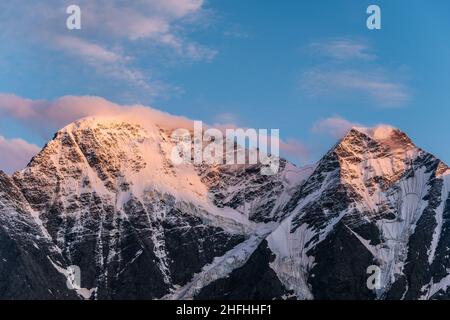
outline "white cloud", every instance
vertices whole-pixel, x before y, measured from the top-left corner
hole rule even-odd
[[[341,38],[322,41],[316,41],[307,46],[309,54],[323,58],[318,61],[315,67],[311,67],[302,73],[300,81],[300,86],[303,92],[310,97],[319,98],[330,98],[335,100],[340,98],[349,99],[361,99],[365,104],[367,100],[380,106],[391,107],[404,105],[411,100],[411,91],[404,82],[404,71],[398,72],[401,68],[394,70],[385,66],[366,41]]]
[[[172,15],[176,17],[182,17],[190,13],[196,12],[201,9],[202,5],[204,4],[204,0],[158,0],[160,1],[155,1],[155,5],[166,11]]]
[[[346,97],[350,94],[361,94],[369,98],[378,105],[387,107],[403,105],[410,100],[410,93],[408,88],[404,84],[389,79],[385,73],[370,71],[365,72],[353,69],[342,69],[330,70],[323,68],[308,71],[303,74],[301,80],[301,89],[311,97],[327,97],[338,98],[340,94]]]
[[[59,1],[55,0],[33,2],[18,0],[13,3],[4,2],[0,4],[0,12],[8,12],[0,21],[0,31],[11,39],[23,42],[31,41],[33,46],[54,49],[77,58],[82,63],[89,65],[96,73],[107,77],[107,81],[120,80],[127,82],[131,87],[139,87],[151,95],[164,94],[164,91],[171,87],[153,79],[151,69],[158,69],[158,59],[172,59],[176,61],[211,61],[218,52],[193,41],[189,38],[189,28],[200,25],[205,12],[203,0],[139,0],[126,2],[117,0],[80,0],[76,2],[81,9],[81,30],[68,31],[64,20],[69,16],[64,12],[67,6],[73,4],[70,0]],[[16,19],[23,16],[23,20]]]
[[[35,155],[41,150],[38,146],[29,143],[21,139],[11,139],[9,140],[0,135],[0,169],[8,174],[10,174],[20,169],[24,168],[34,155]]]
[[[334,116],[332,117],[324,118],[314,123],[311,129],[313,133],[325,134],[335,139],[340,139],[344,137],[350,130],[350,129],[355,128],[377,140],[383,140],[388,139],[392,133],[392,131],[398,129],[388,124],[380,123],[370,126],[366,126],[356,122],[352,122],[340,116]]]
[[[145,89],[150,95],[158,95],[161,87],[155,83],[153,83],[148,79],[151,77],[146,77],[143,72],[136,68],[131,67],[127,64],[130,58],[122,55],[120,53],[109,50],[98,45],[76,37],[70,36],[56,36],[53,43],[70,55],[78,57],[91,66],[92,66],[97,73],[126,81],[130,84]]]

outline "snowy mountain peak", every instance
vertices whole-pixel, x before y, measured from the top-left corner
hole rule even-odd
[[[436,174],[438,177],[442,177],[445,176],[450,175],[450,167],[446,164],[444,162],[440,161],[438,165],[436,170]]]
[[[10,177],[0,174],[0,225],[0,242],[34,253],[31,258],[9,263],[8,268],[38,264],[45,269],[33,287],[52,287],[51,297],[69,296],[96,299],[137,298],[273,298],[324,299],[437,298],[450,296],[450,259],[448,253],[450,234],[450,168],[440,160],[414,145],[406,134],[392,127],[352,128],[315,166],[298,168],[284,160],[280,160],[280,171],[275,176],[260,175],[260,165],[173,165],[170,160],[173,143],[169,137],[174,126],[189,125],[185,120],[167,121],[167,115],[147,119],[137,114],[82,119],[62,128],[26,168]],[[82,271],[82,291],[74,293],[64,289],[66,266],[77,265]],[[380,268],[380,289],[372,290],[366,286],[368,266]],[[41,292],[27,291],[30,297],[46,296]],[[22,279],[32,278],[32,271],[25,269]],[[15,279],[0,278],[0,283],[9,283]],[[22,291],[7,294],[22,296]],[[12,256],[0,256],[9,261]]]
[[[120,118],[88,118],[73,123],[60,130],[55,136],[33,160],[28,167],[16,175],[25,179],[31,171],[49,173],[44,177],[49,179],[48,184],[57,188],[59,181],[64,180],[67,192],[81,194],[92,189],[100,194],[128,198],[130,194],[139,195],[146,189],[157,190],[162,193],[169,192],[174,195],[187,200],[206,201],[207,190],[192,166],[187,165],[174,167],[170,160],[172,145],[165,132],[154,125],[144,127],[137,123],[124,121]]]
[[[338,160],[341,180],[351,183],[355,183],[363,185],[371,184],[371,181],[395,181],[403,175],[408,169],[413,167],[414,160],[421,155],[427,154],[416,147],[408,136],[398,129],[385,126],[370,129],[368,128],[352,128],[340,142],[335,147],[330,150],[326,159],[332,155]]]
[[[88,118],[77,121],[60,130],[27,167],[13,175],[13,180],[29,210],[62,253],[68,265],[78,265],[85,274],[83,286],[92,298],[128,297],[159,298],[179,286],[187,284],[195,274],[201,272],[202,268],[246,240],[253,246],[275,227],[280,217],[275,213],[290,197],[290,189],[301,184],[310,172],[309,168],[299,169],[281,159],[279,174],[267,177],[260,175],[260,164],[244,166],[172,164],[170,157],[173,145],[169,135],[174,123],[161,123],[154,119],[147,120],[121,116]],[[246,244],[232,252],[242,264],[242,257],[251,253]],[[219,265],[220,272],[225,272],[232,267]],[[131,282],[130,286],[122,284]]]
[[[450,289],[450,277],[445,269],[450,263],[448,256],[448,215],[450,211],[450,179],[448,166],[432,155],[415,146],[406,134],[396,128],[381,127],[376,129],[354,128],[319,161],[317,168],[286,207],[291,214],[269,238],[269,248],[278,256],[272,265],[281,281],[299,297],[308,299],[315,298],[387,298],[391,297],[412,299],[448,296]],[[366,271],[369,266],[377,266],[381,273],[380,289],[372,291],[366,286]],[[299,274],[286,270],[302,270]],[[431,270],[440,270],[439,276]]]
[[[416,148],[413,142],[405,133],[398,129],[390,126],[382,125],[373,128],[359,127],[352,127],[340,142],[340,144],[347,144],[355,147],[359,146],[374,147],[378,145],[383,148],[387,149],[392,152],[406,152],[412,149]]]

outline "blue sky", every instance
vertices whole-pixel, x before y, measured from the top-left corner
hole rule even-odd
[[[297,146],[289,157],[302,164],[314,161],[330,147],[348,126],[355,124],[370,126],[382,123],[400,127],[421,147],[450,163],[450,151],[446,142],[450,140],[449,120],[450,82],[450,2],[446,0],[400,0],[378,1],[334,0],[300,1],[214,0],[139,0],[125,6],[119,1],[46,1],[39,5],[30,5],[27,1],[18,0],[12,4],[0,3],[0,94],[0,117],[0,146],[17,146],[17,137],[41,147],[60,123],[48,121],[49,130],[43,130],[28,117],[13,110],[10,95],[17,96],[18,109],[24,100],[54,100],[66,95],[95,95],[120,104],[139,103],[172,113],[211,123],[233,123],[243,127],[266,128],[279,128],[283,139]],[[82,15],[82,29],[69,31],[65,28],[66,8],[71,3],[80,4]],[[381,7],[382,30],[368,30],[366,26],[366,9],[371,3]],[[36,150],[32,147],[24,152],[26,156]]]

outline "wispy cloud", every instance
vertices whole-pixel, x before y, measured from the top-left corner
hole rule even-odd
[[[283,156],[287,157],[291,160],[298,162],[300,164],[306,164],[309,159],[310,155],[310,151],[306,145],[301,141],[297,139],[292,138],[288,138],[288,139],[280,141],[280,151]]]
[[[378,105],[387,107],[400,106],[404,104],[410,100],[410,92],[406,85],[392,80],[385,74],[381,72],[369,71],[364,72],[359,70],[351,69],[342,69],[328,70],[321,68],[304,72],[301,78],[301,87],[304,92],[312,97],[328,97],[334,98],[347,97],[352,94],[362,94],[364,97],[369,98]]]
[[[35,155],[39,152],[40,148],[21,139],[7,139],[0,135],[0,170],[2,170],[8,174],[10,174],[26,166],[26,165],[31,159]]]
[[[227,37],[239,39],[247,39],[251,38],[251,35],[246,31],[245,31],[241,25],[234,23],[235,24],[230,24],[230,25],[224,28],[223,34]]]
[[[77,57],[81,59],[92,67],[97,73],[117,79],[125,81],[132,85],[145,89],[148,94],[153,95],[158,95],[162,87],[158,84],[151,81],[151,77],[149,75],[145,75],[142,71],[129,65],[130,57],[124,56],[119,52],[112,51],[97,44],[72,36],[55,36],[54,41],[54,45],[63,50],[69,55]]]
[[[79,56],[84,57],[88,60],[92,62],[103,62],[112,63],[125,60],[120,54],[119,54],[104,48],[96,44],[76,37],[70,36],[58,36],[54,38],[56,46],[67,51]]]
[[[375,54],[373,49],[366,41],[341,38],[314,42],[307,46],[309,54],[320,58],[313,66],[303,72],[300,78],[300,88],[309,98],[354,99],[363,99],[364,103],[368,102],[379,106],[388,107],[402,106],[410,101],[412,95],[410,90],[397,70],[393,70],[389,67]]]
[[[195,42],[189,37],[191,27],[202,25],[205,14],[204,0],[142,0],[127,2],[116,0],[79,0],[76,4],[81,7],[82,30],[69,31],[65,26],[65,20],[68,16],[64,11],[73,2],[52,0],[31,3],[25,0],[18,0],[13,3],[0,3],[0,12],[9,12],[0,19],[0,29],[3,35],[21,42],[32,41],[33,47],[57,50],[64,54],[77,58],[79,63],[86,64],[108,81],[120,80],[128,84],[130,88],[138,87],[153,95],[164,94],[162,91],[172,87],[152,78],[155,73],[148,70],[153,68],[158,69],[158,59],[172,59],[176,61],[210,61],[218,54],[216,50]],[[27,16],[27,22],[18,24],[16,16]]]
[[[369,61],[374,60],[377,58],[369,46],[365,43],[361,41],[352,40],[348,39],[330,39],[332,40],[313,42],[308,47],[313,55],[314,54],[339,60],[355,60],[353,59]]]
[[[352,122],[340,116],[335,116],[331,117],[325,118],[314,123],[311,129],[312,132],[315,133],[325,134],[330,136],[336,139],[342,138],[351,128],[356,127],[361,127],[360,123]]]
[[[231,128],[238,127],[238,126],[241,121],[241,120],[238,114],[230,112],[225,112],[219,114],[215,116],[213,120],[214,122],[213,126],[224,127],[228,126]]]

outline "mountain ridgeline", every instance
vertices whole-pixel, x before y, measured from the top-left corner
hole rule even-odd
[[[278,174],[266,176],[260,174],[261,165],[173,165],[170,160],[173,143],[169,130],[157,125],[145,126],[119,117],[81,119],[62,129],[24,169],[10,176],[0,172],[0,299],[424,299],[450,299],[450,169],[443,162],[418,147],[400,130],[388,127],[354,128],[313,166],[299,168],[282,159]],[[74,285],[70,271],[75,265],[79,282]],[[376,276],[372,280],[370,270],[375,270]]]

